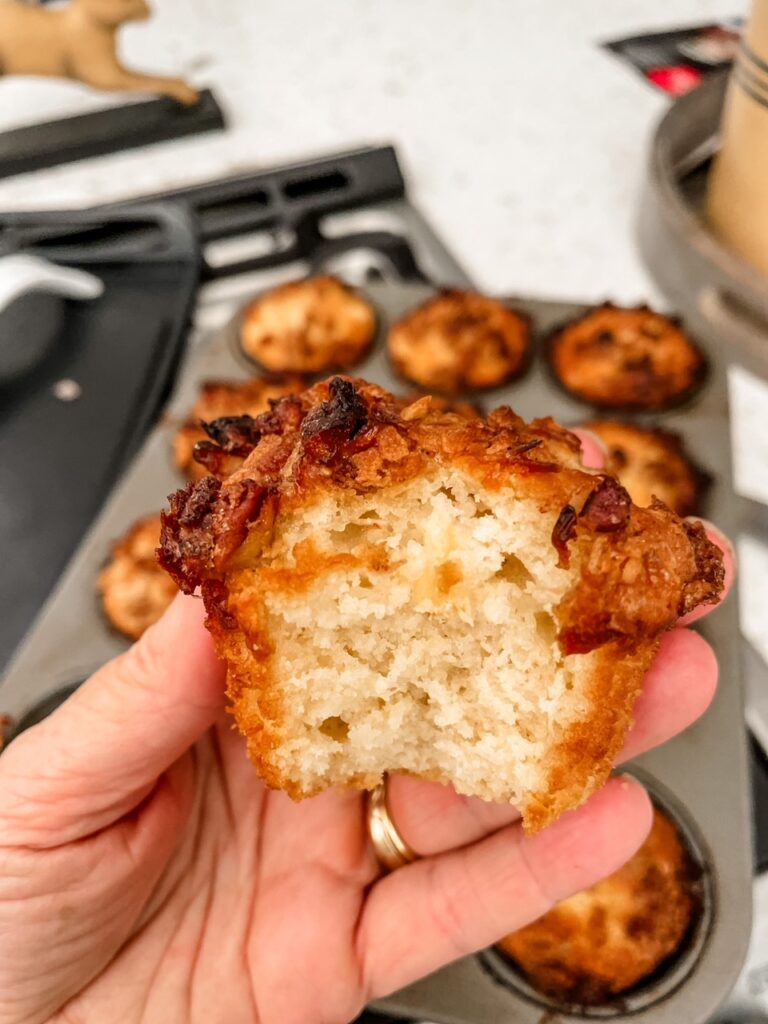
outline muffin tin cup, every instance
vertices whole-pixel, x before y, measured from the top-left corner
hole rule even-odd
[[[26,711],[21,717],[9,721],[5,734],[0,736],[0,751],[4,743],[9,743],[23,732],[40,722],[51,714],[75,692],[84,680],[79,681],[62,686],[52,692]]]
[[[685,809],[665,787],[646,772],[636,768],[630,773],[644,785],[654,803],[675,825],[693,863],[700,873],[698,881],[700,903],[695,912],[691,925],[678,950],[665,959],[655,972],[606,1004],[590,1006],[563,1003],[541,993],[502,951],[494,947],[478,954],[478,958],[493,980],[510,989],[517,996],[543,1011],[565,1015],[576,1020],[618,1021],[651,1009],[669,997],[684,984],[696,968],[709,937],[717,913],[716,892],[708,849],[694,822]]]
[[[743,962],[750,933],[752,863],[748,765],[741,682],[741,642],[735,593],[697,626],[717,651],[722,682],[710,710],[683,735],[639,759],[632,767],[649,780],[652,789],[690,831],[693,850],[700,853],[712,891],[706,933],[683,954],[668,983],[661,978],[611,1018],[653,1024],[703,1024],[728,994]],[[0,710],[18,721],[63,688],[82,678],[129,645],[106,625],[95,590],[96,577],[113,543],[137,518],[162,508],[168,495],[185,482],[174,467],[171,448],[175,430],[186,418],[202,382],[210,378],[244,378],[256,372],[253,362],[239,349],[239,312],[225,328],[201,336],[183,367],[168,410],[102,510],[40,614],[0,685]],[[545,1003],[513,986],[490,952],[464,959],[376,1004],[384,1013],[444,1024],[476,1024],[480,1021],[516,1024],[583,1021],[584,1015],[546,1009]],[[726,363],[721,349],[698,338],[709,360],[709,374],[695,401],[667,412],[620,415],[628,421],[660,426],[681,434],[691,457],[714,478],[702,513],[733,535],[737,533],[736,505],[732,496]],[[586,305],[514,297],[509,304],[532,317],[534,353],[527,374],[502,387],[461,396],[487,409],[507,403],[525,418],[547,415],[573,426],[595,416],[595,411],[563,392],[552,380],[542,350],[551,328],[586,311]],[[358,289],[375,305],[378,336],[366,359],[349,371],[401,394],[415,391],[393,371],[384,344],[388,325],[434,293],[430,286],[384,283]]]
[[[569,315],[562,321],[551,326],[546,336],[541,339],[539,348],[548,372],[550,382],[563,395],[577,402],[584,407],[593,409],[597,415],[607,418],[633,417],[639,415],[637,407],[620,403],[602,402],[591,402],[571,392],[561,380],[554,367],[553,358],[554,339],[574,320],[574,315]],[[657,416],[672,412],[682,412],[695,407],[700,393],[705,386],[710,373],[710,362],[705,349],[697,339],[697,345],[704,355],[704,360],[698,372],[688,387],[679,394],[657,408],[649,409],[644,415]],[[681,317],[676,316],[667,316],[675,325],[684,327]],[[632,309],[644,308],[648,310],[647,306],[636,306]],[[597,307],[593,305],[586,311]]]

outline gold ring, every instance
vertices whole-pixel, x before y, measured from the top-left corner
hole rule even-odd
[[[389,811],[387,797],[387,775],[367,796],[367,824],[369,836],[377,858],[381,865],[388,873],[417,860],[418,856],[403,839],[393,821]]]

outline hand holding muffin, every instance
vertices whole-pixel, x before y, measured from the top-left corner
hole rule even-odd
[[[454,785],[459,792],[517,805],[529,829],[542,828],[605,782],[630,725],[635,699],[664,632],[695,606],[716,601],[724,583],[721,557],[699,526],[682,521],[662,504],[640,510],[612,477],[583,470],[576,438],[548,419],[526,424],[505,407],[477,420],[434,409],[429,397],[404,405],[381,387],[338,376],[278,402],[269,413],[243,424],[214,423],[209,428],[227,472],[177,491],[163,517],[161,561],[187,594],[200,587],[217,649],[228,665],[229,696],[261,778],[300,799],[335,785],[373,788],[387,772],[402,772]]]
[[[202,622],[201,602],[182,596],[136,647],[98,672],[49,718],[14,740],[0,759],[2,866],[7,883],[0,898],[0,1006],[0,1019],[49,1018],[66,1005],[69,1016],[104,1020],[146,1009],[164,1021],[221,1012],[233,1021],[257,1004],[264,1022],[324,1018],[337,1024],[351,1020],[363,1005],[540,917],[554,904],[617,869],[642,842],[651,824],[651,807],[641,788],[625,779],[613,780],[583,807],[531,838],[524,838],[515,808],[459,797],[452,788],[397,775],[392,781],[389,806],[405,838],[422,860],[383,878],[368,846],[359,793],[334,791],[297,804],[257,782],[226,716],[225,676]],[[665,634],[634,711],[636,723],[620,756],[629,758],[669,738],[699,716],[712,697],[717,673],[712,652],[697,634],[678,627]],[[60,920],[59,943],[43,942],[31,908]],[[295,985],[295,963],[309,965]]]

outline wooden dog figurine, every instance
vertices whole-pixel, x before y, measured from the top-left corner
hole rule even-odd
[[[181,79],[136,73],[123,67],[117,54],[117,32],[122,23],[147,19],[151,12],[146,0],[71,0],[66,7],[51,10],[29,5],[21,0],[0,0],[0,75],[27,75],[60,77],[78,80],[97,89],[151,92],[167,95],[187,106],[198,101],[199,93]]]

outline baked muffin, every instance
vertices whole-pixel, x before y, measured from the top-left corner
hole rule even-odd
[[[708,483],[708,476],[691,461],[684,450],[680,435],[657,428],[651,428],[610,420],[594,420],[584,425],[602,439],[608,450],[605,469],[614,474],[629,493],[634,503],[642,507],[650,506],[655,496],[681,516],[696,514],[704,491]]]
[[[574,396],[595,406],[641,410],[664,409],[680,403],[692,395],[700,385],[706,371],[706,361],[701,351],[682,329],[678,321],[655,312],[647,307],[624,308],[606,302],[554,332],[549,339],[548,351],[551,368],[561,385]]]
[[[224,417],[243,415],[255,416],[268,410],[272,400],[300,391],[305,387],[305,381],[296,374],[252,378],[242,381],[205,381],[201,386],[198,398],[190,412],[189,417],[174,436],[174,461],[183,474],[191,479],[201,479],[206,473],[206,468],[194,459],[195,445],[208,440],[208,436],[201,423],[208,422]]]
[[[210,476],[174,494],[163,517],[161,561],[186,593],[200,586],[217,650],[228,666],[228,692],[235,716],[263,780],[299,799],[333,786],[374,787],[388,770],[453,784],[462,793],[518,805],[528,830],[541,828],[586,798],[606,780],[632,720],[632,707],[662,634],[683,613],[722,592],[722,556],[699,525],[682,521],[663,505],[637,509],[615,478],[583,469],[578,439],[548,418],[527,425],[507,407],[473,420],[434,410],[428,397],[407,407],[378,386],[337,376],[280,402],[245,429],[218,431],[222,460],[235,467],[223,481]]]
[[[657,808],[649,838],[631,860],[609,878],[559,904],[533,924],[503,939],[499,947],[520,967],[532,985],[547,996],[563,1004],[600,1005],[617,998],[657,971],[682,946],[700,911],[700,874],[674,823]]]
[[[135,522],[124,536],[113,544],[110,559],[98,576],[97,587],[105,615],[114,628],[132,640],[138,639],[144,631],[161,617],[177,592],[177,586],[158,564],[156,554],[160,538],[160,514],[153,514]]]
[[[389,354],[396,369],[401,376],[425,389],[452,395],[465,391],[496,387],[519,375],[526,367],[530,349],[530,325],[527,317],[496,300],[473,292],[450,290],[434,296],[392,326],[388,340]]]
[[[375,313],[369,302],[336,277],[324,275],[284,284],[253,301],[244,312],[241,330],[241,343],[245,353],[269,371],[311,374],[350,367],[360,361],[369,349],[375,334]]]

